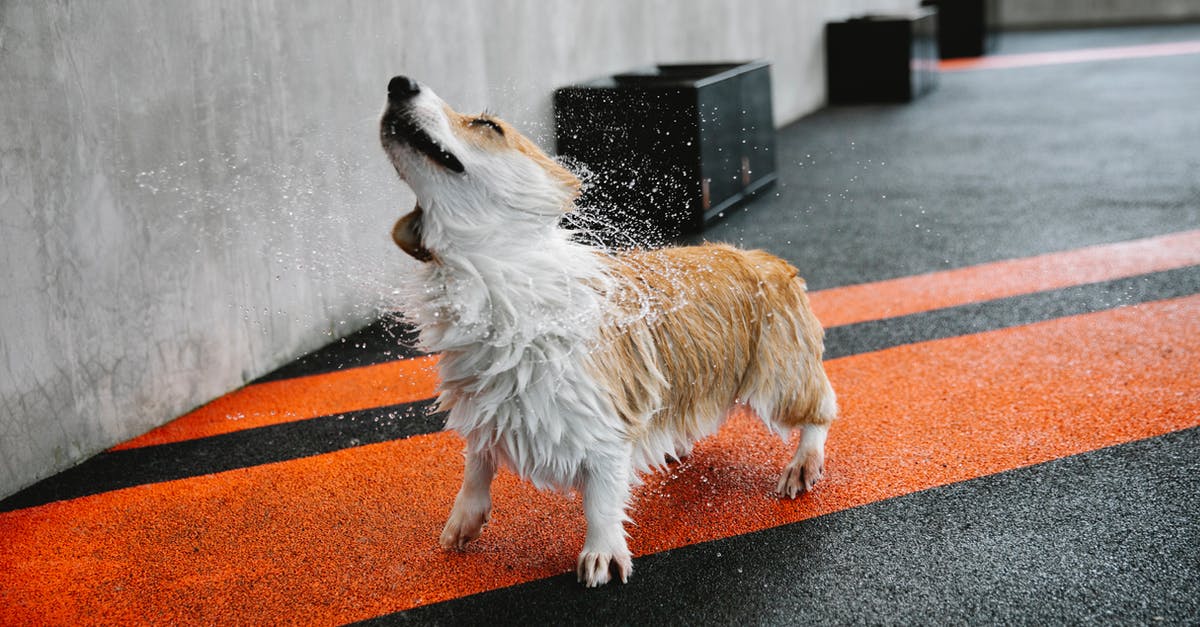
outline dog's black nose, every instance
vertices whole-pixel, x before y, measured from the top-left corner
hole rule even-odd
[[[388,97],[390,101],[399,101],[411,98],[420,92],[420,85],[415,81],[405,76],[395,76],[390,81],[388,87]]]

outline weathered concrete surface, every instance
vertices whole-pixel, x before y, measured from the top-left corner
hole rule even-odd
[[[910,9],[917,0],[813,1],[680,0],[383,2],[261,1],[76,2],[32,0],[0,2],[0,496],[149,429],[359,325],[387,304],[389,276],[408,267],[386,237],[390,223],[412,200],[379,154],[374,125],[389,76],[402,72],[421,78],[464,109],[492,108],[550,145],[551,90],[558,85],[653,62],[767,57],[773,61],[777,121],[791,120],[823,103],[822,24],[854,13]]]

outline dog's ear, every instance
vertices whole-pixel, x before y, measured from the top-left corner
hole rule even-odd
[[[395,224],[392,231],[392,237],[395,243],[409,255],[421,262],[427,262],[434,259],[433,253],[423,246],[422,235],[422,222],[423,210],[418,204],[412,211],[399,219]]]

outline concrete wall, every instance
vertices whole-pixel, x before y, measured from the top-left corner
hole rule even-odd
[[[1200,0],[997,0],[999,4],[999,22],[1005,28],[1019,29],[1026,28],[1049,28],[1071,26],[1097,26],[1127,24],[1157,23],[1187,20],[1200,20]]]
[[[823,103],[822,23],[854,13],[909,9],[916,0],[602,0],[355,1],[280,0],[72,2],[46,0],[0,1],[0,497],[134,435],[144,432],[368,321],[388,303],[389,277],[408,268],[386,236],[391,221],[413,201],[381,157],[374,126],[389,77],[399,72],[420,78],[466,111],[490,107],[551,145],[551,90],[558,85],[653,62],[766,57],[774,61],[775,110],[780,123],[796,118]]]

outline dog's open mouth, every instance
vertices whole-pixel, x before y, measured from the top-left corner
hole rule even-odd
[[[385,141],[390,140],[404,143],[428,157],[436,163],[449,170],[456,173],[464,173],[464,166],[458,158],[438,142],[416,123],[400,112],[391,112],[381,125]]]

